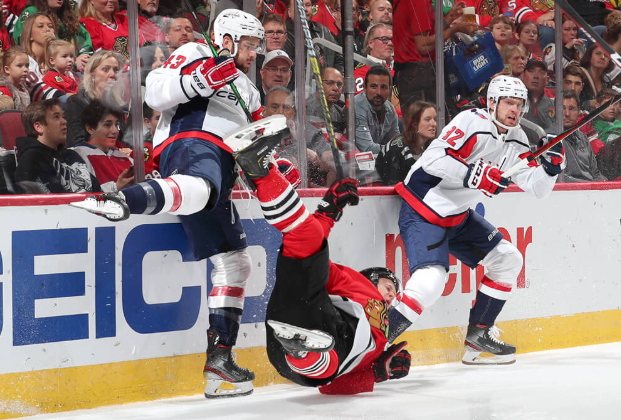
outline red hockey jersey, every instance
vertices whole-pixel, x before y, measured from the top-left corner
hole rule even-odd
[[[336,27],[336,19],[327,6],[322,1],[318,1],[315,5],[312,6],[312,20],[321,24],[330,30],[330,31],[335,37],[339,35],[340,30]]]
[[[53,69],[49,69],[45,74],[43,78],[43,82],[48,86],[55,89],[65,93],[69,93],[73,94],[77,93],[79,85],[78,81],[69,73],[67,75],[63,75]]]

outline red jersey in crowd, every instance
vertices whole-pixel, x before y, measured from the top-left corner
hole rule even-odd
[[[529,20],[536,22],[539,17],[554,9],[554,0],[515,0],[516,7],[515,8],[515,22],[520,23],[523,21]]]
[[[265,13],[274,13],[280,15],[285,21],[288,17],[288,13],[287,8],[285,4],[282,0],[276,0],[272,1],[264,2],[265,8]]]
[[[336,25],[336,18],[329,9],[323,1],[319,1],[314,5],[312,7],[312,21],[317,22],[329,29],[332,34],[336,37],[338,37],[340,32]]]
[[[431,35],[435,34],[435,16],[431,0],[395,0],[393,6],[393,27],[394,61],[397,63],[422,62],[428,62],[435,61],[435,52],[423,55],[419,51],[414,40],[415,35],[427,33]]]
[[[53,69],[49,69],[45,74],[43,78],[43,82],[50,87],[58,90],[62,92],[67,93],[73,94],[77,93],[79,85],[78,81],[74,78],[70,72],[66,75],[60,73]]]
[[[10,38],[7,30],[5,26],[4,28],[0,29],[0,51],[4,51],[11,47],[10,40]]]

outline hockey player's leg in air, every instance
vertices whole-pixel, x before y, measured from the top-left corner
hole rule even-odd
[[[488,108],[465,111],[457,115],[430,145],[418,161],[414,164],[404,182],[396,186],[396,190],[403,198],[399,219],[400,233],[406,249],[411,277],[406,286],[401,301],[390,315],[391,331],[390,342],[404,331],[441,296],[448,278],[450,253],[470,268],[485,267],[485,274],[477,291],[475,302],[471,310],[465,340],[466,352],[462,360],[464,364],[509,364],[515,361],[516,347],[500,340],[496,320],[517,282],[517,278],[523,266],[523,257],[515,246],[503,238],[502,233],[471,208],[487,197],[492,197],[504,190],[510,183],[502,173],[526,158],[531,162],[510,177],[521,189],[541,199],[549,195],[563,166],[564,156],[561,143],[557,144],[544,154],[541,165],[531,158],[529,143],[523,131],[519,129],[520,119],[527,110],[528,91],[520,80],[512,77],[498,76],[490,82],[487,99]]]
[[[309,212],[295,191],[272,162],[271,152],[279,142],[268,137],[263,137],[234,155],[237,162],[255,187],[266,220],[283,233],[283,244],[277,260],[276,281],[266,311],[267,350],[270,361],[282,376],[300,385],[318,387],[322,393],[337,394],[349,394],[372,391],[376,382],[404,377],[409,371],[411,358],[405,347],[407,343],[399,343],[385,350],[389,331],[388,314],[391,303],[400,289],[400,282],[389,269],[374,267],[360,272],[330,262],[327,237],[335,222],[340,220],[344,206],[358,204],[357,182],[351,179],[339,180],[330,187],[313,215]]]
[[[253,119],[258,119],[262,110],[259,91],[245,74],[254,60],[264,34],[263,26],[254,16],[239,10],[225,10],[214,21],[215,44],[229,53],[214,57],[208,45],[191,42],[176,49],[165,64],[148,75],[145,100],[150,107],[162,113],[154,138],[154,155],[163,178],[149,180],[132,185],[119,192],[90,197],[73,205],[116,221],[124,220],[131,214],[156,214],[167,213],[179,216],[196,260],[209,258],[214,266],[211,275],[213,287],[208,298],[209,312],[209,328],[207,332],[207,358],[203,372],[207,382],[204,395],[209,398],[247,395],[253,391],[254,373],[237,365],[230,350],[236,343],[244,302],[244,294],[251,267],[245,234],[238,214],[229,197],[235,181],[233,150],[221,139],[248,125],[247,113],[231,86],[234,82]],[[269,127],[276,119],[263,123],[259,121],[252,126],[251,133],[269,132]],[[249,143],[253,138],[247,136],[243,140]]]

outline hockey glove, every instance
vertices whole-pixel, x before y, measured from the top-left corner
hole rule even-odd
[[[469,168],[463,183],[464,187],[474,189],[479,189],[486,195],[490,197],[499,193],[508,187],[509,183],[509,179],[502,177],[502,172],[497,168],[487,164],[482,159],[477,162],[469,165]]]
[[[385,381],[389,379],[397,379],[402,378],[408,375],[411,363],[411,357],[408,351],[403,348],[408,344],[405,341],[400,343],[391,345],[372,365],[376,383]]]
[[[204,96],[208,96],[226,85],[231,83],[238,78],[239,74],[233,58],[229,57],[220,56],[209,58],[203,61],[203,64],[196,68],[191,74],[191,83],[193,88],[200,94]]]
[[[287,180],[291,184],[293,188],[297,188],[301,183],[300,171],[296,168],[290,160],[283,158],[276,158],[276,164],[278,169],[281,173]]]
[[[350,178],[346,178],[341,180],[336,181],[328,190],[321,201],[319,202],[316,214],[322,215],[331,219],[337,221],[341,218],[344,207],[348,204],[353,206],[358,204],[359,198],[357,189],[358,185],[358,181]]]
[[[553,146],[541,155],[541,164],[548,175],[555,176],[560,174],[566,166],[565,151],[561,141]],[[540,139],[538,143],[538,149],[544,146],[554,139],[556,136],[552,134],[548,134],[547,136]]]

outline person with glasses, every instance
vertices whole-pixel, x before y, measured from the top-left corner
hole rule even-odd
[[[398,117],[395,108],[388,99],[392,84],[392,78],[389,70],[382,65],[377,65],[370,68],[365,77],[365,93],[355,96],[356,128],[356,147],[362,152],[370,151],[376,155],[380,152],[380,146],[399,134]]]
[[[257,80],[261,98],[261,103],[265,105],[265,93],[276,86],[288,87],[292,74],[291,70],[293,63],[289,56],[283,50],[273,50],[265,55],[264,61],[260,70],[259,71],[259,77]]]
[[[597,160],[586,134],[579,130],[576,131],[563,140],[566,155],[567,165],[563,172],[562,182],[583,182],[606,181],[606,179],[599,170]],[[573,91],[563,91],[563,128],[567,129],[572,126],[578,121],[580,113],[579,102],[579,96]],[[614,115],[614,108],[610,113]]]
[[[342,106],[336,105],[340,102],[343,91],[344,78],[340,71],[334,68],[326,67],[321,73],[323,87],[332,122],[344,122],[344,111]],[[318,118],[323,121],[323,114],[321,101],[317,92],[307,98],[306,106],[307,116]]]
[[[279,14],[269,13],[264,16],[262,24],[265,30],[265,52],[268,53],[275,50],[281,50],[283,49],[288,36],[284,19]]]
[[[393,37],[393,30],[389,24],[379,23],[374,25],[369,29],[365,38],[364,47],[364,52],[367,58],[376,63],[386,66],[391,72],[391,76],[395,76],[392,67],[394,50]],[[371,68],[367,65],[361,63],[354,68],[355,92],[356,95],[364,91],[366,73]]]

